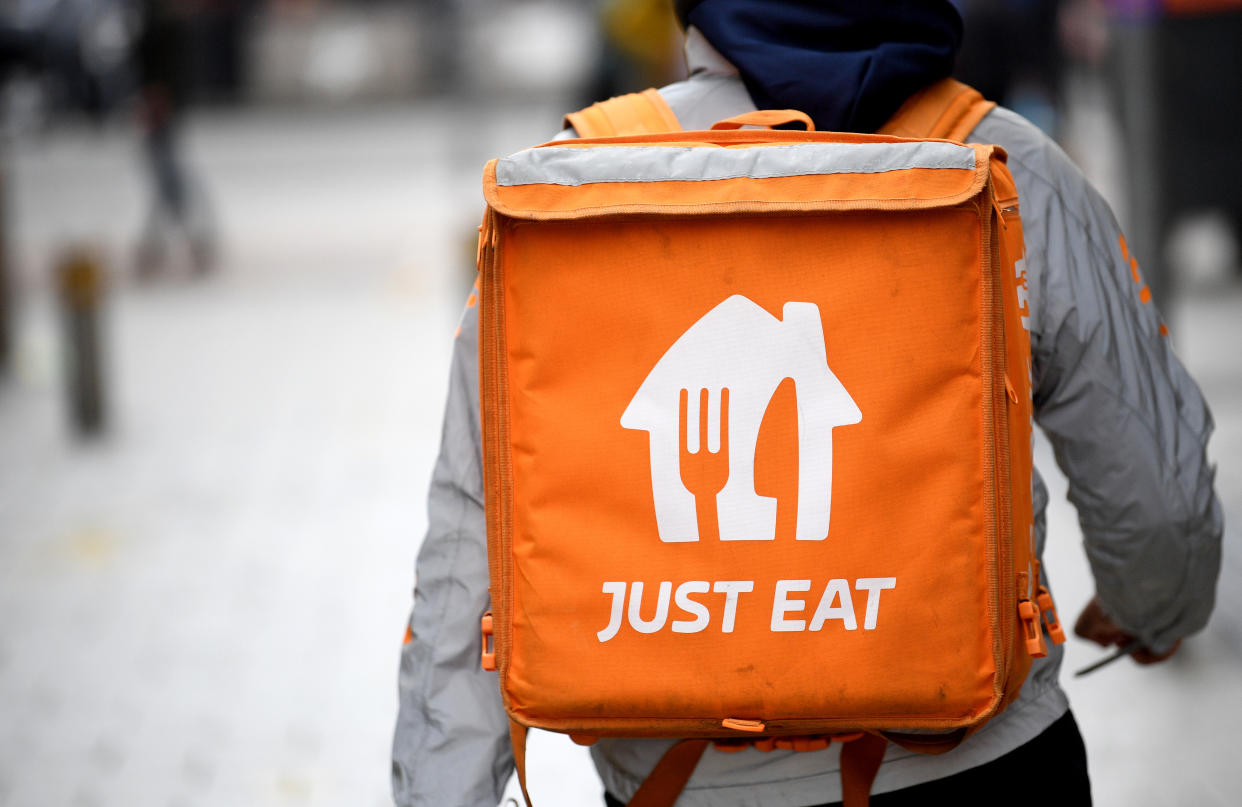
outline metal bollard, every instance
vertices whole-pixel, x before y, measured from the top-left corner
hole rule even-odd
[[[71,418],[77,433],[82,436],[95,436],[103,432],[106,421],[106,409],[104,392],[100,313],[104,292],[103,272],[97,256],[87,249],[71,248],[61,257],[56,270],[64,331],[63,350],[66,390]]]

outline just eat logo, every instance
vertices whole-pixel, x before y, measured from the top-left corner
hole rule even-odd
[[[693,323],[658,360],[621,416],[620,426],[649,433],[650,478],[660,542],[724,541],[772,541],[776,538],[777,499],[756,493],[754,472],[756,446],[763,417],[779,385],[792,377],[797,395],[798,459],[796,540],[823,541],[829,535],[833,465],[832,430],[861,422],[862,412],[828,365],[819,306],[808,302],[786,302],[779,320],[747,297],[733,294]],[[665,580],[657,582],[653,616],[643,617],[645,581],[604,581],[602,592],[611,597],[608,624],[596,633],[600,643],[614,639],[626,624],[638,634],[652,634],[667,629],[675,633],[700,633],[716,623],[721,633],[733,633],[738,612],[756,591],[756,580]],[[811,579],[778,579],[772,589],[769,625],[772,632],[820,631],[834,619],[849,632],[858,629],[853,592],[866,593],[862,630],[876,630],[882,592],[896,587],[896,577],[866,577],[852,581],[837,577],[814,587],[819,594],[815,606],[797,595],[813,590]]]

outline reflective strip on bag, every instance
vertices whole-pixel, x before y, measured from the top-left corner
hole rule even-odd
[[[914,169],[941,169],[974,170],[976,154],[972,148],[943,142],[912,142],[904,143],[815,143],[787,144],[738,149],[685,146],[605,146],[591,147],[555,146],[524,150],[498,161],[496,172],[497,185],[504,187],[538,184],[569,186],[599,183],[682,181],[713,181],[746,178],[758,179],[837,174],[871,174]]]

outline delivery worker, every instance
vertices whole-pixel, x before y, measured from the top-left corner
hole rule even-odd
[[[1105,644],[1141,639],[1143,662],[1163,659],[1209,619],[1219,567],[1222,518],[1205,449],[1213,421],[1199,390],[1173,353],[1164,327],[1109,207],[1058,147],[1029,122],[1002,107],[985,116],[967,140],[1003,146],[1020,194],[1024,228],[1035,415],[1069,481],[1069,497],[1077,508],[1098,593],[1077,625],[1082,635]],[[418,558],[414,607],[400,670],[400,708],[393,753],[393,787],[399,807],[493,807],[513,769],[507,722],[495,674],[479,668],[479,618],[489,607],[481,458],[477,350],[477,307],[467,307],[456,343],[441,448],[429,496],[429,529]],[[688,0],[675,4],[686,35],[689,78],[660,90],[684,129],[707,129],[713,122],[758,108],[797,108],[809,113],[819,130],[870,132],[882,126],[908,96],[951,73],[962,21],[948,0]],[[1058,680],[1063,651],[1055,646],[1034,665],[1016,702],[953,751],[933,757],[890,746],[872,790],[874,805],[917,803],[944,793],[955,804],[1010,804],[1090,804],[1084,747]],[[706,752],[677,803],[689,807],[809,807],[839,800],[838,744],[817,752]],[[601,739],[590,750],[612,806],[627,801],[672,742],[667,740]],[[1047,488],[1035,474],[1034,501],[1038,548],[1044,547]]]

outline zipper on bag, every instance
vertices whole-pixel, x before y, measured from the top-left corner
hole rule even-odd
[[[494,519],[488,519],[489,544],[495,539],[497,552],[488,554],[493,583],[512,579],[512,525],[511,512],[512,468],[508,447],[507,378],[503,278],[497,264],[498,229],[497,213],[488,207],[481,230],[479,251],[481,332],[479,341],[481,374],[481,402],[483,410],[485,490],[495,498]],[[501,680],[506,676],[511,656],[512,585],[502,585],[500,604],[493,602],[494,616],[491,622],[494,647],[492,664],[498,667]],[[489,483],[485,476],[490,469],[497,477]]]

